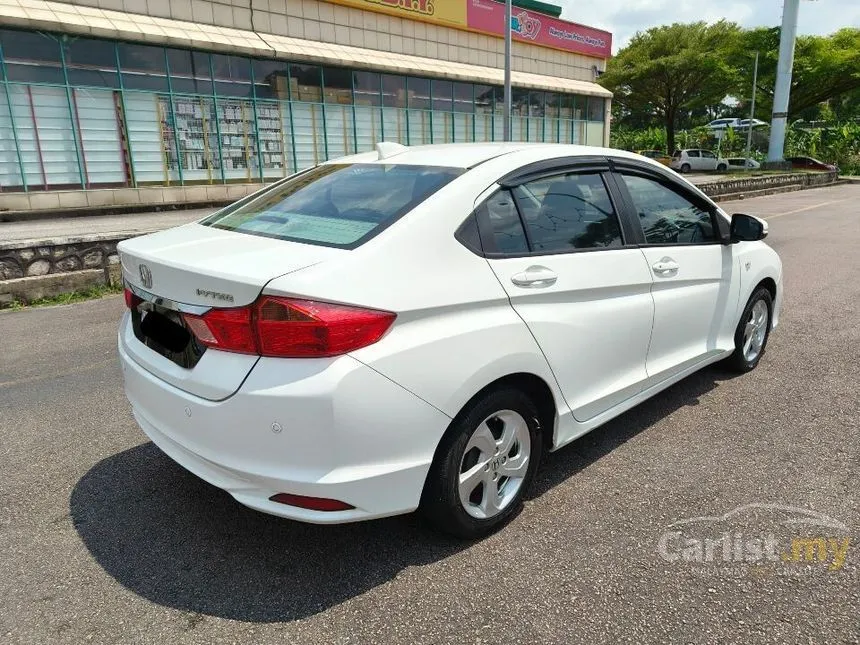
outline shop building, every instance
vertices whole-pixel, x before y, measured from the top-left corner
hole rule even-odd
[[[333,157],[371,149],[378,140],[408,144],[502,140],[503,124],[504,5],[493,0],[84,0],[73,2],[34,0],[0,0],[0,193],[0,206],[8,208],[81,206],[141,201],[132,193],[146,187],[179,187],[197,187],[194,195],[214,198],[240,196],[254,185],[273,180]],[[522,0],[514,11],[512,136],[516,140],[607,145],[610,93],[595,83],[612,49],[610,33],[557,19],[558,8],[531,0]],[[58,191],[65,197],[55,202],[45,194]],[[171,194],[193,200],[191,190]]]

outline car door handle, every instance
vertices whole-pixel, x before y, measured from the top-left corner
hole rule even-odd
[[[511,278],[512,283],[520,287],[533,288],[542,288],[552,286],[556,282],[558,277],[556,273],[544,266],[530,266],[524,271],[514,274]]]
[[[653,271],[657,274],[664,275],[678,271],[679,268],[679,264],[671,258],[665,257],[652,265]]]

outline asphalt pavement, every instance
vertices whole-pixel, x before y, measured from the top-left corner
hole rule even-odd
[[[305,525],[255,513],[188,473],[159,452],[136,427],[123,394],[115,350],[116,328],[123,306],[121,297],[0,314],[0,643],[668,643],[860,643],[860,297],[860,186],[840,186],[728,203],[727,211],[760,214],[770,219],[770,243],[783,256],[786,294],[783,317],[757,370],[737,377],[714,367],[698,373],[546,459],[524,511],[502,531],[473,545],[439,536],[410,516],[336,527]],[[824,542],[792,543],[776,561],[756,559],[748,539],[789,539],[818,531]],[[703,560],[692,538],[680,543],[675,532],[690,519],[714,540],[726,539]]]

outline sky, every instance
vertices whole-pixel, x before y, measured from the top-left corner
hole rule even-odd
[[[555,0],[563,9],[562,18],[571,21],[608,30],[613,33],[613,52],[623,46],[635,32],[654,26],[676,22],[690,22],[703,19],[711,22],[724,18],[737,22],[745,27],[778,26],[781,22],[783,0]],[[799,34],[828,34],[846,26],[860,27],[860,0],[803,0],[800,5]]]

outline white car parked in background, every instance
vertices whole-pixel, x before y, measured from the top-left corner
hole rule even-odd
[[[783,296],[780,258],[764,242],[766,223],[748,215],[729,216],[697,189],[657,163],[620,150],[544,144],[465,144],[414,147],[379,143],[377,151],[331,161],[281,181],[197,223],[124,241],[119,245],[128,309],[119,329],[119,348],[127,395],[141,429],[172,459],[254,509],[297,520],[333,524],[421,510],[438,528],[469,539],[496,529],[517,511],[545,450],[557,449],[705,366],[723,359],[740,372],[755,368],[777,321]]]
[[[697,149],[687,149],[683,150],[675,150],[669,167],[682,173],[687,173],[693,171],[724,171],[728,169],[728,163],[726,159],[719,157],[709,150]]]
[[[758,169],[762,166],[759,162],[753,159],[737,158],[728,158],[727,161],[731,168],[739,168]]]
[[[721,118],[710,122],[707,127],[713,130],[725,130],[729,128],[740,130],[748,129],[751,123],[753,128],[767,125],[766,122],[756,119],[751,120],[748,118]]]

